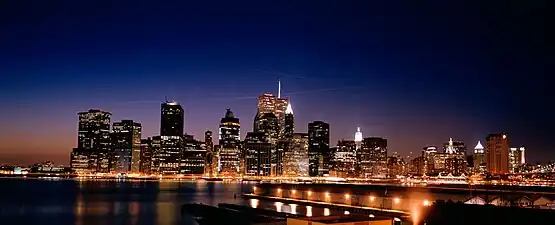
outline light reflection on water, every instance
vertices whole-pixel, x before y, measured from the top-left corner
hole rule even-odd
[[[344,212],[316,207],[262,200],[250,199],[246,200],[239,197],[242,190],[248,191],[253,189],[253,183],[205,182],[207,181],[162,182],[142,181],[144,182],[88,181],[60,180],[56,181],[12,179],[0,179],[0,225],[49,225],[54,223],[58,225],[110,225],[114,224],[131,225],[189,225],[198,224],[189,216],[182,216],[180,210],[183,203],[201,203],[211,205],[222,203],[242,204],[255,208],[261,208],[275,210],[283,212],[311,216],[334,215],[340,215]]]

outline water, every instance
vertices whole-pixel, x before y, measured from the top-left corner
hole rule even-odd
[[[59,180],[54,181],[31,179],[0,179],[0,225],[40,225],[45,224],[70,225],[110,225],[114,224],[123,225],[156,225],[197,224],[191,217],[181,215],[180,210],[181,205],[185,203],[201,203],[215,205],[222,203],[249,204],[249,200],[245,200],[240,197],[242,190],[252,189],[253,184],[197,181],[166,181],[162,182],[154,181],[93,181]],[[233,198],[235,193],[238,198]]]
[[[278,202],[249,199],[244,199],[239,195],[243,192],[251,192],[255,183],[192,181],[99,181],[21,179],[12,179],[0,178],[0,225],[7,225],[116,225],[194,225],[198,224],[190,216],[182,215],[180,211],[182,205],[186,203],[200,203],[214,205],[221,203],[240,204],[290,213],[313,216],[332,215],[337,215],[345,213],[328,209],[292,204],[285,204]]]

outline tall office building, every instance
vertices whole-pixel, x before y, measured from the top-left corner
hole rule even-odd
[[[163,174],[162,171],[164,168],[159,167],[165,162],[166,156],[162,151],[161,147],[162,143],[162,137],[160,136],[153,136],[150,141],[148,146],[150,153],[150,161],[151,159],[150,168],[150,173],[153,174],[159,174],[157,175]]]
[[[106,173],[110,171],[111,155],[110,130],[110,123],[111,113],[94,109],[90,109],[88,112],[78,112],[79,121],[78,126],[78,137],[77,146],[72,153],[70,163],[72,168],[81,173],[96,172],[104,172]]]
[[[114,155],[113,171],[117,173],[140,173],[140,152],[141,138],[142,128],[140,123],[137,123],[132,120],[121,120],[123,121],[113,123],[112,134],[112,143]]]
[[[193,175],[200,175],[204,174],[205,168],[205,163],[206,155],[207,151],[204,143],[200,141],[194,139],[192,135],[184,135],[184,146],[181,158],[180,167],[180,174]]]
[[[467,151],[466,145],[461,141],[453,141],[453,139],[451,137],[448,142],[444,144],[444,152],[450,154],[466,154],[466,149]]]
[[[363,139],[361,149],[357,153],[357,157],[360,175],[360,176],[365,177],[387,177],[387,140],[383,138],[379,137],[369,137]]]
[[[245,156],[245,175],[250,176],[270,176],[271,172],[271,153],[272,145],[269,141],[268,133],[260,132],[248,132],[245,138],[244,144]]]
[[[184,111],[181,105],[173,101],[167,101],[161,104],[160,142],[160,150],[156,156],[156,163],[160,163],[157,166],[158,171],[157,172],[162,175],[172,175],[179,174],[180,170],[180,166],[184,144],[183,134],[184,130]]]
[[[143,174],[147,175],[153,173],[151,172],[152,162],[152,153],[153,155],[152,149],[153,151],[152,144],[152,140],[150,137],[145,139],[141,139],[140,152],[140,173]]]
[[[478,142],[474,149],[474,171],[477,173],[483,173],[487,171],[486,163],[485,158],[485,153],[484,148],[479,140]]]
[[[510,148],[509,155],[509,171],[513,173],[520,172],[518,171],[521,165],[525,164],[525,147],[521,147],[517,148]]]
[[[422,152],[423,166],[422,165],[423,174],[429,174],[427,175],[434,173],[436,169],[436,158],[438,153],[437,148],[436,146],[426,146],[428,147],[424,147]]]
[[[308,143],[309,165],[309,176],[325,176],[329,175],[329,168],[331,153],[330,155],[329,138],[329,124],[321,121],[315,121],[308,124],[308,133],[309,137]]]
[[[225,117],[221,119],[219,127],[219,158],[220,168],[219,172],[225,176],[235,176],[239,174],[240,146],[240,123],[239,118],[234,117],[234,115],[231,109],[227,109]]]
[[[357,160],[356,155],[356,142],[353,140],[341,140],[337,142],[337,146],[331,149],[332,157],[332,165],[330,170],[330,175],[336,177],[356,177],[356,164]]]
[[[279,121],[277,117],[272,113],[262,113],[264,114],[260,114],[255,117],[254,128],[254,132],[260,132],[265,133],[267,134],[269,139],[268,139],[270,143],[275,144],[276,144],[279,137]]]
[[[161,117],[160,132],[160,136],[182,136],[184,133],[184,111],[181,105],[176,102],[172,101],[167,101],[161,104]]]
[[[208,130],[207,130],[204,135],[204,142],[206,150],[205,169],[205,175],[211,177],[215,176],[217,173],[217,156],[214,151],[213,136],[212,131]]]
[[[289,139],[293,137],[294,131],[294,116],[293,111],[291,105],[291,103],[289,102],[286,109],[284,117],[284,128],[283,138]]]
[[[357,131],[355,132],[354,139],[356,147],[357,150],[361,148],[361,144],[363,139],[363,135],[360,129],[360,127],[357,127]]]
[[[489,134],[486,138],[486,147],[485,152],[486,164],[488,172],[495,174],[501,174],[509,172],[509,146],[507,134],[499,133],[497,134]]]
[[[271,113],[275,115],[278,120],[279,127],[278,138],[284,138],[285,134],[285,115],[284,115],[287,110],[289,103],[289,99],[281,97],[281,83],[282,82],[278,81],[278,95],[276,96],[272,94],[266,93],[258,97],[258,104],[257,117],[262,115],[266,113]]]
[[[291,177],[300,176],[308,176],[308,167],[309,163],[308,156],[308,133],[294,133],[289,144],[289,148],[284,152],[284,156],[283,165],[284,166],[283,173],[284,176],[293,176]]]

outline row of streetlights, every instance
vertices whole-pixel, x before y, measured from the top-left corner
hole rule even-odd
[[[428,200],[423,200],[422,204],[424,205],[422,206],[430,206],[431,204],[432,203]],[[401,200],[399,197],[395,197],[393,200],[393,201],[395,204],[399,204]],[[323,193],[325,194],[326,199],[330,198],[331,194],[328,192]],[[369,196],[370,201],[374,202],[373,201],[377,198],[374,196]],[[345,196],[346,199],[348,199],[352,196],[348,193],[346,193]],[[308,190],[307,193],[308,197],[312,195],[312,191]],[[281,188],[277,188],[277,192],[280,193],[284,192],[283,191]],[[296,194],[296,189],[292,189],[290,190],[292,194]],[[253,187],[253,190],[256,191],[257,187],[255,187],[257,186]]]

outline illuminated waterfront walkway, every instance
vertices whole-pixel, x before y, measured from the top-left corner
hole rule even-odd
[[[243,194],[243,197],[248,198],[263,199],[270,200],[285,201],[297,203],[302,203],[320,206],[320,207],[341,208],[353,209],[361,211],[361,210],[372,211],[377,211],[381,212],[407,216],[411,213],[405,211],[390,209],[377,208],[361,206],[349,205],[350,204],[333,203],[317,201],[313,201],[300,199],[288,198],[281,197],[265,196],[258,195],[252,194]]]

